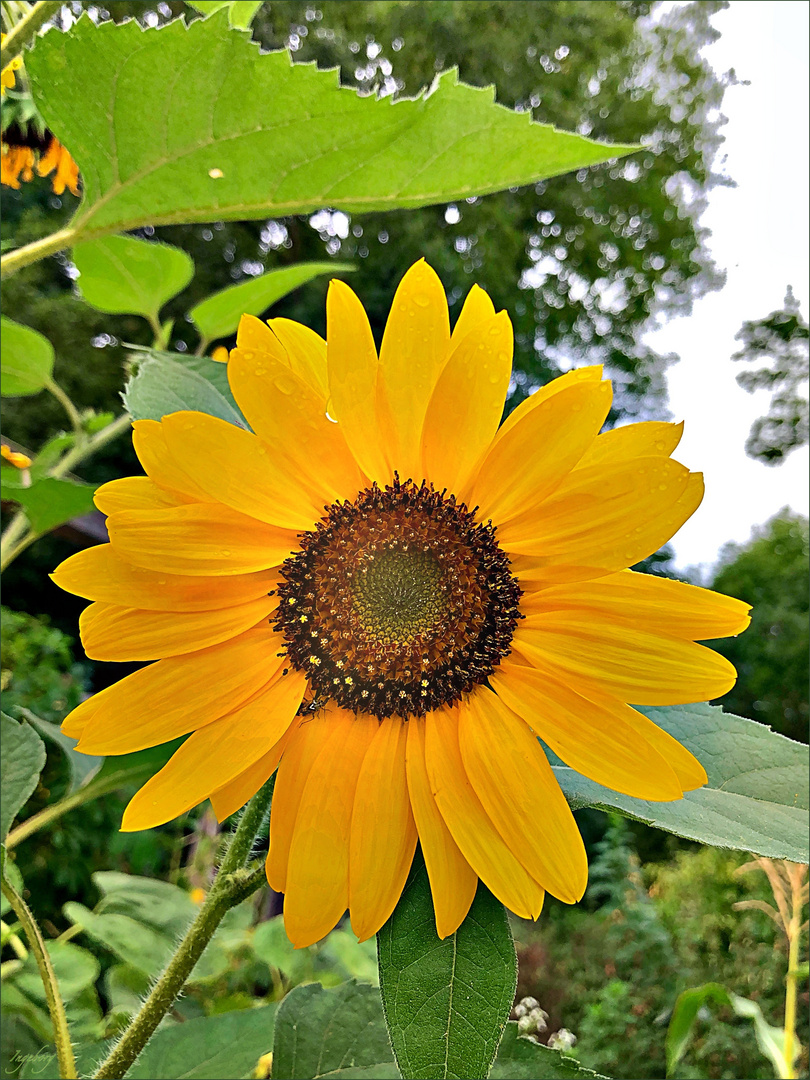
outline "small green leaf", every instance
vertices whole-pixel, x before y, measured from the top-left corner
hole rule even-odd
[[[231,26],[238,28],[248,28],[263,1],[261,0],[232,0],[229,9],[229,19]]]
[[[66,1003],[71,1002],[87,988],[93,986],[100,973],[99,963],[90,952],[70,942],[49,941],[45,944],[54,969],[62,999]],[[44,1004],[46,1000],[41,978],[34,956],[29,953],[23,968],[15,978],[15,984],[36,1002]]]
[[[681,836],[707,844],[751,852],[760,855],[807,863],[809,826],[807,777],[809,757],[807,745],[796,743],[755,722],[724,713],[722,709],[704,703],[663,708],[644,708],[639,710],[688,748],[701,762],[708,773],[708,784],[673,802],[650,802],[621,795],[597,784],[566,767],[550,753],[556,776],[572,808],[592,806],[615,811]]]
[[[82,927],[91,938],[107,948],[125,962],[147,973],[153,974],[163,968],[173,953],[173,939],[128,916],[118,913],[99,914],[76,902],[68,902],[63,907],[63,913],[71,923]]]
[[[134,359],[138,364],[137,370],[126,385],[123,396],[126,407],[134,420],[143,419],[161,420],[164,415],[183,410],[194,410],[218,417],[238,426],[246,426],[240,413],[214,383],[213,378],[227,378],[224,366],[205,358],[189,358],[193,363],[169,359],[170,354],[160,354],[154,351],[134,354]],[[202,363],[221,370],[221,374],[211,371],[211,379],[203,375],[197,369]]]
[[[335,1080],[357,1080],[362,1077],[377,1080],[396,1080],[400,1075],[394,1062],[385,1027],[379,993],[375,988],[351,982],[326,990],[318,984],[296,987],[285,997],[278,1009],[273,1052],[273,1075],[288,1080],[320,1080],[323,1076]]]
[[[380,984],[387,1025],[400,1071],[409,1080],[444,1080],[448,1078],[486,1078],[492,1063],[513,1002],[517,981],[516,953],[504,908],[481,882],[469,913],[457,932],[441,941],[437,936],[428,875],[421,855],[417,855],[396,910],[378,934]]]
[[[519,1036],[517,1023],[510,1021],[506,1026],[493,1067],[489,1075],[490,1080],[584,1080],[588,1078],[606,1080],[603,1076],[580,1065],[576,1059],[563,1055],[559,1052]]]
[[[102,899],[96,907],[97,914],[123,914],[153,928],[158,932],[173,938],[179,937],[188,927],[198,910],[188,894],[177,886],[165,881],[146,878],[115,871],[97,872],[92,875],[93,881],[102,894]]]
[[[351,264],[334,262],[315,262],[298,264],[269,271],[262,275],[230,286],[210,296],[192,309],[189,314],[206,340],[210,341],[229,336],[236,332],[242,314],[259,316],[284,296],[306,283],[323,274],[341,274],[355,270]]]
[[[4,713],[0,715],[0,742],[2,746],[0,757],[0,839],[4,842],[14,819],[35,789],[46,760],[46,748],[42,740],[29,724],[19,722]]]
[[[39,718],[28,709],[20,708],[19,712],[38,732],[42,737],[59,747],[67,761],[70,778],[70,782],[67,794],[71,794],[83,785],[87,784],[99,770],[103,762],[103,758],[78,753],[74,750],[78,740],[64,734],[58,724]]]
[[[624,155],[639,147],[605,145],[540,123],[495,103],[493,87],[482,89],[460,84],[456,70],[443,73],[429,90],[413,100],[394,101],[340,87],[336,71],[321,71],[313,64],[293,64],[287,51],[263,53],[247,33],[227,29],[225,11],[187,25],[180,19],[160,28],[143,30],[136,21],[95,25],[85,11],[66,33],[54,31],[41,37],[26,59],[26,72],[37,107],[49,128],[71,152],[82,173],[85,196],[69,228],[89,238],[151,225],[218,220],[242,220],[304,213],[324,207],[360,212],[422,206],[524,185]]]
[[[33,531],[38,534],[46,533],[75,517],[91,512],[94,508],[93,495],[95,490],[93,486],[52,477],[43,477],[26,488],[14,488],[8,496],[22,507]]]
[[[54,350],[50,341],[43,335],[2,315],[0,319],[0,331],[2,338],[3,357],[0,372],[0,393],[4,396],[27,396],[40,392],[51,380],[54,362]]]
[[[186,287],[193,276],[194,263],[183,250],[158,242],[152,242],[128,236],[110,236],[76,245],[73,251],[73,260],[80,273],[78,283],[83,299],[97,310],[110,314],[126,313],[139,314],[156,323],[162,306]]]

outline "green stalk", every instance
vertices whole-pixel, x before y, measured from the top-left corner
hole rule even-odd
[[[68,227],[43,238],[9,252],[0,258],[0,277],[4,278],[12,275],[22,268],[66,248],[71,246],[77,231]]]
[[[64,1080],[75,1080],[78,1076],[64,1008],[61,998],[55,973],[40,930],[30,910],[22,898],[8,881],[3,878],[2,885],[2,892],[9,902],[23,928],[35,957],[43,984],[48,1008],[53,1026],[60,1077]]]
[[[61,0],[39,0],[9,33],[5,44],[0,53],[0,67],[4,70],[13,59],[20,54],[25,46],[31,43],[45,22],[57,15],[62,5]]]
[[[67,394],[56,382],[51,379],[46,382],[45,387],[59,402],[65,410],[70,420],[72,426],[77,436],[83,437],[85,433],[82,425],[81,416],[70,398]]]
[[[93,1080],[119,1080],[125,1075],[173,1004],[227,911],[251,895],[265,881],[264,866],[246,868],[256,838],[265,825],[271,803],[275,777],[272,777],[247,805],[223,859],[215,881],[201,908],[162,975],[119,1041],[93,1075]]]

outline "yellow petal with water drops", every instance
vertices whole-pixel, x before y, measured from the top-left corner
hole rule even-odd
[[[239,575],[267,569],[280,564],[298,544],[295,533],[262,523],[219,504],[192,504],[172,509],[153,511],[124,511],[109,516],[107,523],[111,541],[118,552],[131,562],[149,569],[187,575]]]
[[[584,846],[576,823],[543,751],[526,724],[486,687],[478,687],[459,711],[459,744],[466,773],[488,816],[511,851],[532,877],[557,898],[567,903],[574,903],[581,899],[587,883],[588,865]]]
[[[625,570],[593,581],[525,590],[520,609],[524,615],[554,610],[578,610],[589,614],[595,619],[615,621],[617,634],[625,624],[671,636],[699,641],[740,634],[750,623],[750,605],[734,598],[686,583]]]
[[[429,878],[434,908],[437,935],[441,940],[455,932],[467,916],[477,890],[478,877],[460,851],[436,805],[425,763],[425,733],[426,723],[424,718],[410,718],[407,727],[406,767],[410,801]]]
[[[513,639],[514,646],[536,665],[563,679],[575,681],[578,676],[593,680],[604,690],[624,700],[640,705],[673,705],[713,699],[727,693],[736,682],[736,671],[728,660],[702,645],[627,626],[618,633],[614,624],[596,621],[581,611],[555,611],[537,615],[530,615],[519,624]]]
[[[365,753],[379,725],[375,717],[356,715],[342,711],[333,715],[331,730],[311,767],[302,792],[291,843],[284,901],[284,925],[288,936],[296,947],[308,946],[321,939],[332,930],[349,905],[349,852],[352,811],[359,773]]]
[[[426,716],[425,761],[436,804],[456,843],[472,868],[495,896],[514,912],[523,918],[537,918],[542,907],[545,892],[517,859],[496,828],[474,790],[463,764],[458,740],[459,710],[462,706],[430,713]]]
[[[366,752],[358,777],[351,819],[349,878],[349,906],[352,928],[361,942],[377,932],[393,912],[407,880],[417,841],[417,833],[411,808],[406,775],[405,753],[407,738],[407,722],[400,717],[391,717],[378,725]]]
[[[292,367],[322,399],[326,403],[329,397],[327,366],[326,341],[307,326],[286,318],[276,318],[269,321],[269,325],[284,347]]]
[[[668,457],[675,451],[681,439],[684,425],[657,421],[646,421],[611,429],[598,435],[578,464],[577,468],[609,463],[621,463],[633,458],[656,456]]]
[[[286,460],[273,453],[256,435],[216,417],[196,412],[176,412],[164,418],[163,427],[169,451],[184,470],[207,495],[232,509],[268,524],[297,531],[310,529],[323,512],[316,499],[291,476]]]
[[[417,483],[421,480],[420,436],[427,408],[448,350],[450,339],[448,308],[444,289],[436,272],[422,259],[406,272],[395,293],[383,336],[380,352],[380,372],[378,388],[378,405],[383,429],[387,437],[387,458],[390,471],[398,471],[401,479],[413,478]]]
[[[285,353],[283,359],[268,352],[235,349],[232,353],[228,368],[229,381],[235,397],[254,430],[278,461],[287,468],[292,482],[304,488],[319,508],[340,498],[353,498],[364,485],[364,481],[339,427],[327,417],[323,400],[290,366]]]
[[[109,604],[132,606],[153,611],[184,612],[208,611],[245,604],[274,592],[278,581],[276,573],[268,571],[225,577],[214,577],[177,575],[136,566],[125,559],[109,544],[100,544],[80,551],[60,564],[50,576],[61,589],[84,598]]]
[[[268,618],[276,606],[275,599],[266,595],[247,602],[209,611],[185,612],[145,610],[105,603],[93,603],[83,611],[79,621],[81,640],[86,655],[91,659],[113,662],[152,660],[194,652],[233,638]]]
[[[330,415],[336,419],[359,466],[368,478],[384,487],[392,479],[385,452],[377,410],[379,364],[376,348],[367,315],[360,301],[348,285],[338,280],[332,280],[327,295],[327,347]]]
[[[422,474],[440,490],[446,487],[457,494],[463,491],[465,483],[496,434],[501,418],[511,375],[513,344],[512,325],[505,311],[484,322],[480,322],[451,348],[450,355],[439,376],[426,413],[422,437]]]
[[[478,284],[473,284],[468,293],[451,335],[451,347],[463,338],[477,325],[491,320],[496,314],[494,305],[488,294]]]
[[[154,481],[145,476],[123,477],[110,481],[97,488],[93,496],[95,505],[101,513],[108,515],[123,510],[168,509],[194,501],[191,497],[159,487]]]
[[[542,503],[565,479],[597,434],[611,408],[612,392],[610,383],[584,380],[553,396],[526,414],[523,420],[504,433],[503,427],[485,457],[470,491],[468,505],[479,505],[481,519],[491,518],[499,527],[498,538],[523,539],[526,535],[533,536],[532,527],[541,510]]]
[[[250,630],[236,638],[194,653],[162,660],[142,668],[83,702],[67,716],[61,728],[66,734],[81,738],[78,749],[87,754],[111,755],[129,753],[169,741],[219,719],[262,689],[281,665],[282,639],[267,626]]]
[[[168,447],[162,423],[151,420],[138,420],[133,422],[133,445],[140,462],[150,479],[163,488],[202,503],[211,503],[215,500],[189,476],[175,460]]]
[[[187,812],[225,784],[231,782],[249,766],[268,754],[287,731],[302,700],[306,686],[306,679],[297,672],[290,672],[285,676],[277,675],[268,687],[247,703],[222,718],[194,732],[174,754],[168,763],[141,788],[127,806],[121,826],[123,832],[152,828]]]
[[[603,371],[603,365],[594,365],[572,370],[551,380],[518,405],[505,420],[498,435],[504,436],[514,427],[525,420],[534,409],[542,405],[557,394],[583,382],[598,382],[602,379]]]
[[[498,697],[523,720],[567,765],[598,783],[636,798],[669,801],[682,797],[682,788],[672,767],[655,746],[641,735],[630,718],[636,711],[623,703],[603,696],[598,702],[587,699],[569,685],[550,668],[542,667],[538,658],[538,668],[531,668],[504,661],[491,679],[491,684]]]

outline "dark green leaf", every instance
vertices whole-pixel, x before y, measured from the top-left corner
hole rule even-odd
[[[29,724],[18,722],[5,714],[0,716],[0,741],[2,748],[0,759],[1,796],[0,801],[0,839],[4,842],[14,818],[36,788],[46,757],[46,749],[42,740]]]
[[[100,757],[78,753],[74,750],[78,740],[64,734],[58,725],[34,715],[30,710],[22,708],[18,710],[32,726],[47,740],[59,747],[65,755],[71,779],[67,794],[71,794],[81,786],[88,783],[99,770],[104,760]]]
[[[226,29],[224,11],[187,26],[179,19],[161,28],[143,30],[136,21],[95,25],[85,12],[66,33],[54,31],[42,37],[26,59],[26,70],[38,109],[51,130],[69,148],[82,173],[85,197],[70,227],[88,238],[150,225],[300,214],[326,206],[357,212],[419,206],[501,190],[614,158],[637,148],[605,145],[533,122],[528,114],[518,114],[494,103],[494,88],[479,89],[459,84],[456,71],[446,72],[429,91],[415,100],[395,102],[340,87],[336,73],[290,62],[288,52],[261,53],[246,33]]]
[[[366,1077],[376,1080],[393,1080],[399,1076],[393,1057],[385,1027],[379,993],[375,988],[351,982],[327,990],[317,984],[297,987],[286,996],[278,1009],[273,1055],[273,1075],[288,1080],[317,1080],[322,1077],[349,1080]]]
[[[481,882],[467,918],[454,934],[442,940],[437,937],[428,875],[421,856],[416,857],[407,884],[392,916],[378,934],[380,985],[386,1020],[400,1071],[409,1080],[443,1080],[447,1078],[486,1078],[514,999],[517,980],[517,963],[506,911]]]
[[[54,361],[54,349],[49,340],[35,330],[2,316],[0,320],[0,331],[2,338],[3,357],[0,372],[0,392],[4,396],[23,396],[35,394],[42,390],[51,379]]]
[[[703,763],[708,775],[708,784],[674,802],[649,802],[618,794],[557,763],[554,772],[572,807],[594,806],[619,812],[678,835],[707,844],[753,852],[765,856],[808,863],[808,746],[792,741],[755,722],[726,714],[718,707],[698,704],[639,710],[681,742]]]
[[[142,353],[134,355],[139,367],[126,386],[123,397],[127,409],[134,419],[149,419],[160,420],[164,415],[183,410],[193,410],[207,413],[239,426],[245,426],[240,413],[217,388],[211,378],[205,377],[187,363],[181,363],[167,358],[166,354]],[[224,369],[224,365],[199,357],[199,362]]]
[[[168,351],[132,345],[136,362],[144,358],[173,363],[200,376],[213,385],[240,418],[240,422],[245,426],[247,425],[231,392],[227,374],[227,364],[220,361],[216,361],[207,356],[186,355]]]
[[[489,1076],[491,1080],[576,1080],[580,1078],[596,1078],[604,1080],[600,1075],[582,1066],[574,1059],[519,1035],[516,1022],[509,1022],[506,1026],[496,1059]]]
[[[45,477],[34,482],[28,488],[14,488],[9,494],[9,498],[22,507],[33,531],[38,534],[43,534],[76,517],[90,512],[94,509],[93,497],[95,488],[89,485],[52,477]]]
[[[229,336],[237,330],[240,318],[244,314],[259,316],[279,300],[300,286],[324,274],[342,274],[354,270],[352,264],[333,262],[314,262],[298,264],[269,271],[264,274],[230,286],[210,296],[192,309],[189,313],[205,339],[210,341]]]
[[[134,919],[169,937],[176,938],[185,931],[198,910],[188,894],[177,886],[161,880],[146,878],[115,871],[93,873],[93,881],[103,895],[95,910],[99,915],[122,914]]]
[[[80,272],[78,284],[84,300],[94,308],[107,313],[132,313],[142,315],[154,323],[158,321],[159,311],[165,303],[184,289],[193,276],[194,264],[184,251],[168,245],[127,236],[111,236],[75,245],[72,258]]]
[[[191,6],[207,16],[223,8],[227,8],[231,27],[247,28],[261,5],[262,0],[189,0]]]

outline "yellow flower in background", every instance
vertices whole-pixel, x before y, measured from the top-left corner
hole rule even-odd
[[[33,170],[36,163],[36,158],[34,152],[30,147],[22,146],[10,147],[4,141],[0,158],[0,183],[15,189],[20,189],[20,179],[27,182],[33,179]]]
[[[23,453],[19,452],[13,451],[9,445],[4,443],[0,445],[0,456],[18,469],[23,470],[28,469],[32,463],[32,459]]]
[[[79,195],[78,181],[79,177],[78,167],[69,152],[55,137],[51,135],[45,153],[41,156],[37,166],[38,176],[45,176],[56,170],[51,182],[53,191],[57,195],[61,195],[66,187],[75,195]]]
[[[80,195],[78,166],[66,148],[46,128],[43,134],[30,127],[23,131],[15,122],[2,131],[2,156],[0,160],[0,183],[19,190],[21,180],[27,182],[33,180],[35,167],[39,177],[56,171],[51,181],[53,192],[60,196],[67,188],[75,195]]]
[[[223,346],[218,346],[213,349],[210,358],[211,359],[217,362],[222,362],[227,363],[229,356],[228,350]]]
[[[134,446],[147,475],[113,481],[98,489],[96,503],[107,516],[111,543],[72,555],[53,575],[59,586],[93,601],[80,621],[84,649],[95,660],[156,660],[80,705],[62,725],[87,754],[124,754],[189,734],[167,765],[135,795],[124,816],[125,831],[157,826],[209,798],[220,821],[241,807],[277,769],[266,876],[285,895],[285,929],[298,947],[327,935],[347,909],[359,939],[373,936],[395,908],[419,840],[428,869],[439,936],[451,934],[466,916],[479,879],[518,916],[537,917],[546,891],[569,903],[581,898],[588,877],[584,846],[537,736],[574,769],[618,791],[643,799],[673,800],[706,782],[704,768],[686,749],[627,703],[662,706],[720,697],[735,683],[734,667],[697,641],[739,633],[748,623],[748,605],[700,588],[627,570],[664,544],[701,503],[703,479],[671,459],[682,426],[648,421],[599,434],[611,405],[611,388],[598,367],[575,370],[539,389],[500,424],[511,374],[512,326],[475,285],[451,334],[445,295],[437,275],[422,260],[407,272],[397,291],[378,355],[365,312],[349,286],[333,280],[327,299],[327,341],[296,322],[243,317],[228,365],[229,383],[252,431],[194,411],[134,423]]]
[[[16,56],[0,73],[0,96],[5,96],[6,89],[13,89],[15,85],[15,72],[19,70],[22,66],[22,56]],[[0,36],[0,48],[5,46],[5,42],[8,36],[5,33]]]

